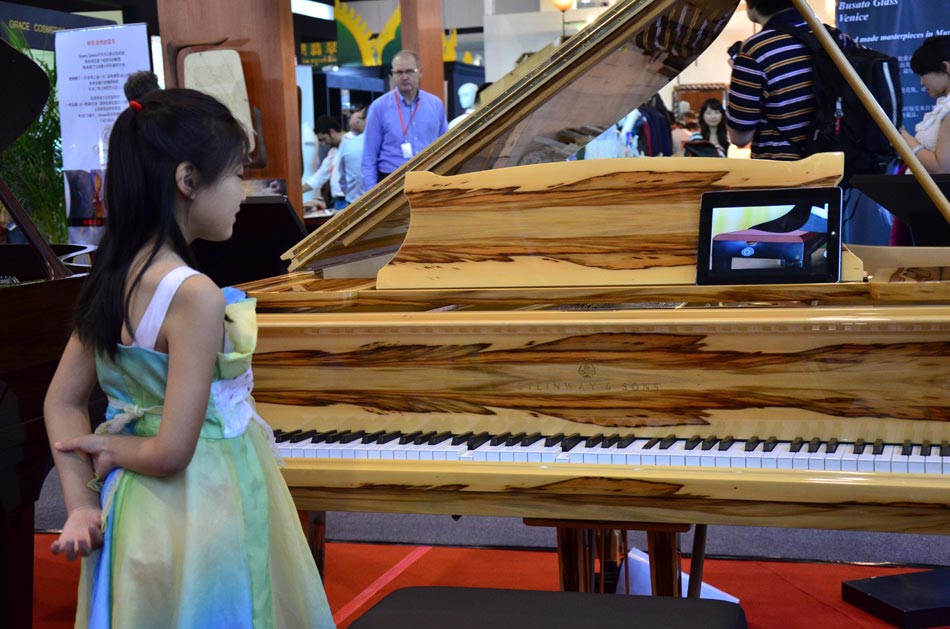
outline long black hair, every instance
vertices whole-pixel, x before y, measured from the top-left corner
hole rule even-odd
[[[710,140],[710,134],[711,130],[704,118],[705,113],[709,108],[722,113],[722,119],[716,130],[716,134],[719,145],[725,150],[729,148],[729,143],[726,128],[725,112],[721,100],[714,98],[710,98],[703,103],[699,111],[698,120],[700,127],[702,137],[707,140]]]
[[[114,359],[123,324],[131,331],[130,307],[133,291],[162,247],[167,244],[190,265],[194,265],[193,256],[176,220],[176,170],[180,163],[189,163],[195,169],[195,189],[213,184],[225,171],[247,160],[248,140],[244,127],[233,116],[227,107],[208,95],[189,89],[152,90],[119,114],[111,130],[105,183],[107,230],[95,255],[93,267],[80,295],[75,314],[76,331],[83,342]],[[126,285],[132,263],[145,246],[150,248],[145,262],[132,281]]]

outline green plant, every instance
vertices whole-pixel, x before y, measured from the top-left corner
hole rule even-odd
[[[55,64],[45,62],[34,56],[21,30],[9,28],[4,22],[3,27],[4,37],[12,46],[32,59],[45,71],[50,83],[50,96],[39,118],[0,157],[0,175],[16,197],[29,213],[35,225],[49,242],[67,243],[67,220],[65,206],[65,192],[62,171],[61,130],[56,84]]]

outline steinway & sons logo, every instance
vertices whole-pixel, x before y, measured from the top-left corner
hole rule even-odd
[[[584,359],[577,368],[577,372],[582,378],[578,381],[542,381],[524,382],[517,385],[517,391],[529,391],[551,393],[576,393],[607,392],[626,393],[660,391],[659,383],[645,382],[615,381],[597,377],[598,371],[595,365],[589,360]]]

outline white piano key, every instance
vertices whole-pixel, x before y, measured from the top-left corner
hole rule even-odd
[[[874,472],[874,465],[873,444],[867,444],[862,453],[857,455],[857,471],[862,472]]]
[[[779,444],[775,444],[771,451],[765,451],[765,442],[763,442],[762,448],[762,454],[760,458],[761,467],[765,469],[777,469],[777,454],[775,448],[777,448]]]
[[[922,474],[926,472],[925,467],[925,458],[921,454],[921,445],[913,445],[911,455],[907,459],[907,472],[914,474]]]
[[[839,443],[839,449],[843,449],[841,460],[841,471],[858,471],[858,455],[854,453],[854,443]]]
[[[808,451],[808,443],[804,442],[797,453],[792,453],[793,465],[793,469],[798,469],[805,470],[809,469],[809,462],[811,455]]]
[[[685,440],[676,440],[667,451],[670,461],[669,465],[676,467],[686,466],[686,457]]]
[[[827,445],[820,450],[824,459],[825,471],[842,471],[842,457],[848,446],[848,444],[838,443],[838,444],[834,452],[827,452]]]
[[[743,467],[740,461],[740,455],[744,449],[744,442],[736,440],[725,450],[719,450],[718,444],[714,448],[715,452],[714,459],[716,467],[724,468],[735,467]],[[736,459],[736,465],[733,465],[733,459]]]
[[[762,467],[762,461],[764,446],[764,442],[760,442],[750,451],[744,451],[742,459],[743,467],[751,469],[758,469]],[[744,449],[747,442],[743,442],[743,451]]]
[[[779,442],[771,454],[775,461],[776,469],[784,469],[786,470],[794,468],[794,453],[791,452],[791,442]]]
[[[874,472],[888,472],[897,471],[893,469],[893,460],[895,456],[900,456],[901,446],[891,445],[886,444],[883,448],[882,453],[878,455],[874,455]],[[906,472],[906,464],[903,471]]]

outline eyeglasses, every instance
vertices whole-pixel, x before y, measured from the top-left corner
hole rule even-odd
[[[391,72],[392,76],[398,77],[401,76],[410,76],[416,74],[420,72],[420,68],[412,68],[414,69],[402,70],[394,70]]]

